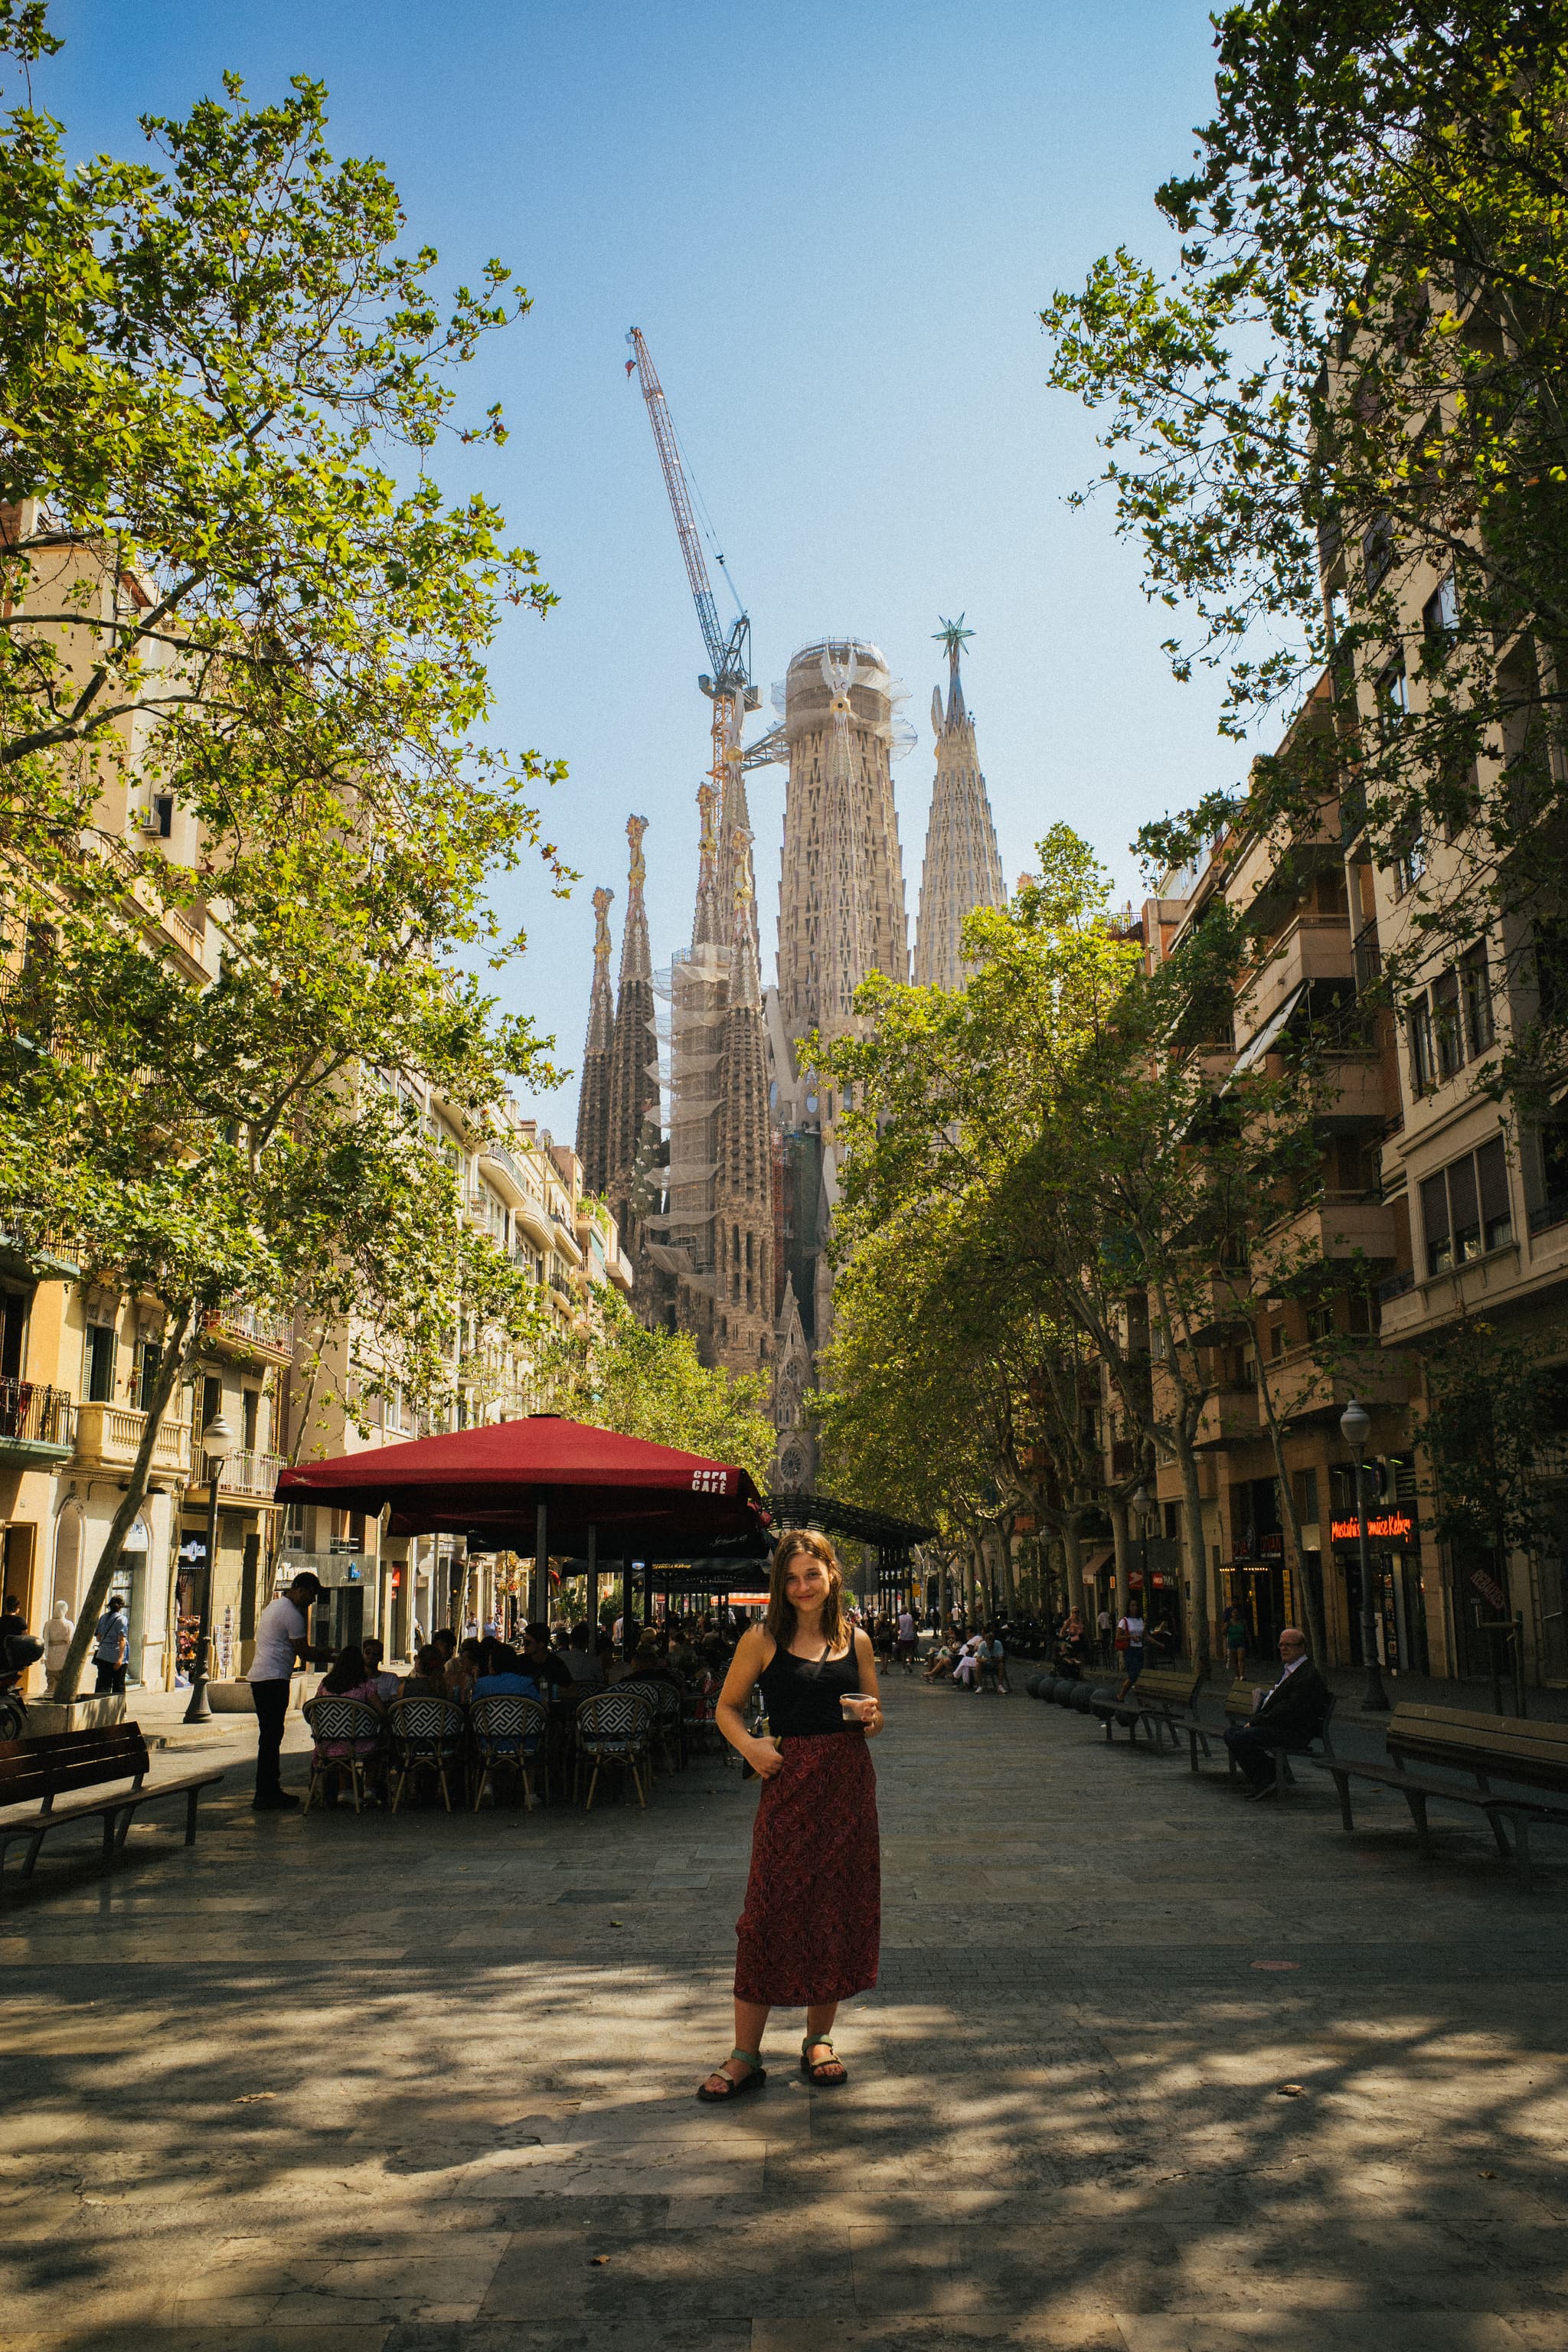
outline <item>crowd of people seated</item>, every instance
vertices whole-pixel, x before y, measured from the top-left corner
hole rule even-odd
[[[666,1627],[632,1628],[628,1649],[620,1625],[595,1630],[588,1622],[524,1625],[513,1644],[494,1633],[460,1638],[444,1627],[416,1649],[413,1671],[402,1677],[385,1668],[384,1643],[373,1637],[340,1649],[312,1696],[357,1700],[385,1720],[393,1706],[403,1699],[444,1698],[463,1706],[488,1696],[523,1696],[551,1707],[574,1703],[595,1689],[656,1680],[702,1696],[710,1708],[719,1694],[733,1645],[710,1618],[690,1627],[679,1620]],[[356,1739],[316,1739],[313,1752],[315,1764],[330,1768],[357,1755],[365,1768],[371,1802],[380,1802],[385,1752],[384,1734],[379,1729]],[[328,1770],[323,1801],[336,1802],[338,1773]]]

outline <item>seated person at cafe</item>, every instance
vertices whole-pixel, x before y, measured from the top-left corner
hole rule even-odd
[[[527,1670],[533,1674],[540,1687],[540,1695],[546,1697],[545,1684],[552,1691],[567,1684],[571,1677],[563,1658],[550,1646],[547,1629],[542,1623],[534,1622],[525,1628],[524,1657]]]
[[[568,1640],[561,1654],[573,1684],[581,1685],[601,1682],[604,1678],[603,1669],[592,1643],[590,1628],[585,1621],[572,1627]]]
[[[433,1643],[422,1646],[417,1653],[415,1671],[403,1681],[397,1696],[404,1698],[447,1696],[442,1654]]]
[[[369,1673],[362,1647],[351,1643],[341,1650],[313,1695],[318,1699],[330,1696],[362,1702],[379,1717],[384,1715],[384,1706],[379,1696],[374,1677]],[[317,1739],[314,1748],[314,1761],[324,1763],[355,1755],[366,1760],[379,1757],[382,1743],[378,1733],[355,1739]],[[327,1801],[335,1801],[338,1776],[334,1771],[329,1776]]]
[[[474,1681],[471,1693],[474,1699],[494,1696],[518,1696],[538,1699],[541,1695],[538,1681],[510,1645],[495,1638],[486,1641],[482,1669]]]
[[[458,1645],[457,1635],[447,1627],[439,1627],[431,1635],[431,1645],[436,1648],[440,1657],[443,1675],[447,1672],[456,1654]]]
[[[477,1636],[464,1637],[446,1670],[447,1696],[465,1704],[471,1694],[473,1683],[482,1669],[485,1644]]]
[[[626,1675],[622,1679],[659,1680],[679,1685],[679,1676],[668,1659],[666,1642],[655,1629],[647,1628],[641,1635],[635,1656],[628,1664]]]
[[[400,1695],[401,1684],[398,1676],[384,1668],[384,1645],[378,1637],[369,1637],[363,1641],[361,1647],[368,1674],[375,1682],[378,1696],[384,1703],[389,1703]]]
[[[612,1672],[616,1657],[616,1648],[613,1637],[607,1629],[601,1629],[594,1639],[594,1654],[598,1668],[598,1679],[606,1683],[614,1678]]]
[[[954,1654],[946,1640],[939,1642],[930,1656],[925,1665],[923,1680],[938,1680],[952,1670]]]

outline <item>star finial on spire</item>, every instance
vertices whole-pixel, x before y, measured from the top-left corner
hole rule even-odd
[[[972,638],[974,633],[963,625],[965,616],[962,612],[956,623],[942,619],[938,632],[934,634],[933,641],[943,644],[947,650],[952,672],[956,675],[963,646]]]

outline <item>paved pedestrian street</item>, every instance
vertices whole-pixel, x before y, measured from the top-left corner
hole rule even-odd
[[[883,1982],[842,2021],[849,2089],[809,2092],[795,2071],[800,2020],[782,2021],[766,2089],[727,2111],[697,2104],[693,2084],[731,2047],[727,1990],[756,1787],[710,1759],[659,1782],[652,1810],[256,1818],[242,1767],[218,1793],[194,1852],[151,1828],[132,1832],[135,1860],[107,1880],[47,1859],[0,1916],[5,1977],[0,2346],[11,2352],[795,2352],[1023,2344],[1092,2352],[1559,2352],[1568,2342],[1566,1848],[1548,1839],[1541,1890],[1528,1899],[1459,1814],[1438,1825],[1439,1866],[1417,1863],[1403,1807],[1365,1800],[1366,1833],[1346,1840],[1326,1782],[1281,1807],[1245,1803],[1223,1774],[1105,1745],[1091,1724],[1023,1697],[969,1699],[895,1678],[878,1748],[885,1873]]]

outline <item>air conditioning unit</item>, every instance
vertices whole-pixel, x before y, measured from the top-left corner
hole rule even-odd
[[[139,828],[142,834],[162,837],[163,826],[161,818],[157,811],[155,809],[144,811],[140,814]]]

